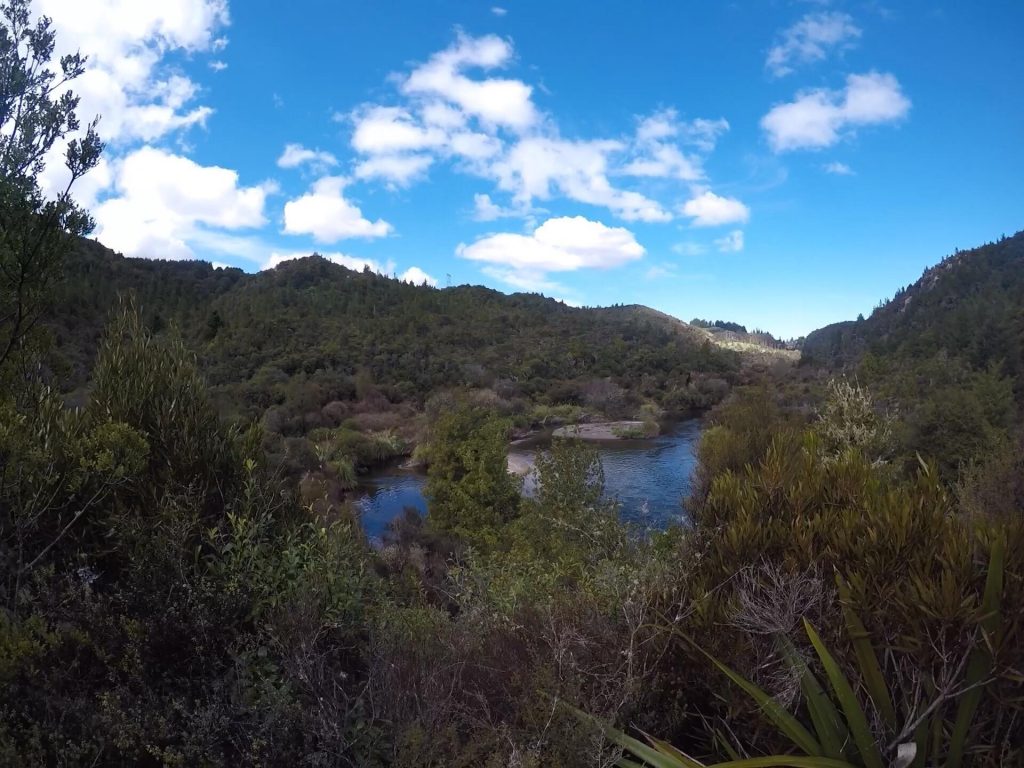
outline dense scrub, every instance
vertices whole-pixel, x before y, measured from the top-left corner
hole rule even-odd
[[[52,343],[45,358],[51,385],[81,403],[86,399],[92,361],[111,307],[131,300],[150,333],[179,339],[196,357],[218,415],[237,423],[261,422],[270,461],[291,477],[340,501],[365,470],[414,450],[429,438],[430,416],[453,397],[468,394],[479,406],[500,412],[520,429],[600,418],[636,418],[655,421],[667,413],[686,413],[719,403],[740,375],[740,357],[710,342],[706,333],[639,306],[580,310],[537,295],[505,295],[487,288],[463,286],[443,290],[408,284],[365,270],[357,273],[317,256],[284,263],[256,276],[199,262],[173,262],[123,258],[88,240],[80,240],[64,263],[64,277],[52,290],[44,323]]]
[[[739,388],[711,414],[688,511],[693,524],[646,537],[624,525],[604,493],[597,454],[573,441],[557,442],[537,459],[537,493],[525,498],[506,468],[509,433],[518,424],[578,417],[584,408],[610,415],[712,405],[726,397],[738,361],[642,307],[582,312],[536,296],[505,297],[483,289],[432,290],[306,258],[254,277],[205,265],[130,261],[86,245],[64,258],[87,222],[67,198],[48,208],[35,183],[48,138],[72,131],[76,100],[48,104],[49,69],[38,78],[13,78],[55,122],[43,133],[4,126],[10,152],[0,154],[0,291],[16,308],[3,316],[0,385],[0,764],[9,765],[609,766],[623,757],[609,724],[670,739],[693,757],[662,747],[675,764],[782,753],[755,765],[809,765],[794,754],[827,751],[803,733],[833,731],[828,747],[850,765],[998,766],[1024,763],[1024,490],[1021,469],[1019,334],[1020,236],[955,260],[866,323],[865,348],[834,359],[858,368],[860,384],[808,365]],[[429,466],[429,516],[405,515],[373,549],[340,496],[362,466],[404,453],[412,420]],[[11,67],[22,66],[28,2],[5,4],[0,50]],[[835,691],[854,742],[841,738],[837,703],[811,678],[860,681]],[[134,296],[100,332],[108,305],[126,286]],[[51,53],[46,19],[28,52]],[[83,151],[85,166],[99,155],[92,132]]]
[[[803,343],[804,365],[824,365],[857,377],[893,412],[900,414],[899,435],[904,465],[914,465],[916,453],[933,456],[944,479],[955,480],[962,469],[1004,451],[1006,435],[1022,424],[1021,402],[1024,398],[1024,311],[1020,302],[1024,292],[1024,232],[968,251],[959,251],[926,271],[919,281],[897,292],[893,299],[880,305],[868,319],[834,325],[812,333]]]
[[[812,660],[800,622],[809,618],[847,670],[857,663],[844,627],[843,606],[860,616],[882,656],[901,730],[923,706],[939,699],[940,729],[950,729],[964,682],[964,659],[983,643],[990,649],[981,699],[970,729],[970,765],[1001,765],[1020,757],[1020,634],[1024,613],[1024,532],[1020,512],[980,516],[926,464],[909,475],[890,460],[889,421],[878,416],[864,390],[834,384],[820,416],[796,416],[762,386],[741,393],[717,413],[702,445],[700,492],[689,502],[695,525],[646,540],[630,534],[601,496],[600,462],[580,444],[560,443],[538,461],[539,495],[521,500],[504,470],[507,423],[471,402],[446,410],[432,430],[431,518],[398,521],[380,551],[368,548],[353,519],[300,500],[264,463],[257,430],[227,427],[215,418],[205,385],[183,345],[152,337],[129,309],[110,327],[99,356],[88,406],[71,411],[50,391],[34,385],[20,402],[6,401],[0,434],[3,582],[2,682],[7,694],[0,716],[0,746],[8,762],[47,763],[454,765],[593,765],[615,757],[599,728],[584,726],[563,700],[600,717],[668,737],[698,755],[785,752],[786,744],[744,693],[714,669],[699,647],[750,677],[803,718],[785,642]],[[998,633],[981,633],[981,599],[991,547],[998,539],[1007,553]],[[894,736],[878,724],[880,742]]]

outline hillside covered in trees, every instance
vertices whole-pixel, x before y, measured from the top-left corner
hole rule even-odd
[[[254,276],[204,263],[126,260],[82,239],[93,223],[67,191],[49,200],[39,185],[44,156],[79,129],[75,95],[54,96],[53,32],[46,18],[30,25],[28,0],[0,6],[0,56],[11,76],[0,83],[0,653],[0,766],[367,766],[371,768],[607,768],[994,768],[1024,763],[1024,453],[1020,430],[1021,236],[952,258],[866,321],[813,335],[803,365],[748,364],[700,330],[641,306],[584,311],[533,295],[505,296],[479,287],[431,290],[307,257]],[[509,441],[518,429],[595,414],[656,416],[711,405],[683,520],[653,533],[622,521],[596,451],[575,439],[555,440],[537,455],[532,493],[508,469]],[[373,546],[338,490],[351,486],[357,467],[405,452],[414,438],[427,465],[427,515],[409,511]],[[98,163],[103,147],[93,125],[72,140],[66,159],[73,183]],[[82,72],[82,59],[70,55],[59,66],[72,84]]]
[[[809,335],[802,346],[805,367],[819,366],[855,377],[899,415],[906,460],[913,461],[915,453],[937,458],[946,477],[955,477],[964,464],[1017,449],[1006,444],[1006,435],[1015,433],[1021,423],[1024,384],[1024,232],[974,249],[959,251],[926,270],[919,280],[898,292],[865,319],[828,326]]]
[[[355,272],[317,256],[285,262],[274,269],[249,276],[237,269],[216,269],[205,262],[171,262],[122,258],[92,241],[83,241],[67,262],[67,275],[53,303],[56,313],[50,322],[72,382],[84,383],[103,328],[120,299],[133,296],[148,327],[158,333],[174,328],[197,354],[212,385],[239,393],[244,415],[255,415],[243,401],[271,397],[275,382],[298,377],[324,389],[326,400],[352,397],[358,373],[394,401],[421,403],[433,392],[446,387],[502,387],[550,402],[581,403],[587,383],[607,378],[633,392],[635,398],[662,397],[678,409],[701,404],[700,382],[707,377],[730,378],[739,371],[740,357],[709,342],[710,334],[641,307],[578,309],[535,294],[506,295],[484,287],[460,286],[443,290],[401,282],[369,271]]]

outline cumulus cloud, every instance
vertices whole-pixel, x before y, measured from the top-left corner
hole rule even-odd
[[[744,246],[744,234],[742,230],[733,230],[723,237],[719,238],[714,241],[715,245],[719,252],[726,253],[739,252],[743,250]]]
[[[419,267],[413,266],[404,271],[399,277],[399,280],[417,285],[423,285],[424,283],[433,287],[437,287],[437,280]]]
[[[709,190],[705,190],[689,200],[681,206],[681,214],[691,218],[692,225],[698,227],[711,227],[737,223],[745,223],[749,218],[749,208],[736,198],[725,197],[717,195]]]
[[[796,66],[826,59],[830,51],[852,47],[863,33],[848,14],[837,12],[809,13],[782,33],[781,38],[769,51],[765,66],[774,77],[781,77],[793,72]]]
[[[392,225],[380,219],[372,221],[364,217],[360,209],[343,196],[343,190],[349,180],[338,176],[327,176],[316,181],[308,193],[286,203],[284,209],[284,230],[285,234],[310,235],[319,242],[330,243],[349,238],[373,238],[387,236],[392,230]]]
[[[217,51],[223,47],[219,33],[229,20],[226,0],[167,0],[157,3],[129,2],[122,0],[38,0],[37,9],[52,18],[61,53],[79,51],[88,57],[86,72],[71,85],[81,99],[80,114],[86,117],[101,113],[103,137],[109,142],[115,143],[129,140],[154,140],[176,130],[203,123],[213,111],[207,106],[189,106],[200,89],[189,78],[161,66],[164,56],[170,51],[181,51],[192,54]]]
[[[675,141],[689,145],[704,153],[712,151],[719,135],[730,128],[725,119],[714,120],[700,119],[689,122],[680,121],[675,109],[664,109],[639,120],[632,149],[634,157],[621,171],[625,175],[648,177],[672,178],[691,182],[703,179],[702,157],[694,153],[684,153]]]
[[[839,91],[820,89],[800,92],[794,101],[774,106],[760,121],[774,151],[779,152],[808,148],[814,149],[832,146],[840,140],[845,133],[852,133],[858,127],[893,122],[905,117],[911,106],[910,100],[904,95],[896,78],[890,74],[872,72],[864,74],[852,74],[847,77],[845,88]]]
[[[228,233],[218,227],[255,226],[262,218],[263,201],[271,186],[240,187],[237,174],[229,169],[199,166],[186,158],[140,145],[161,142],[192,127],[204,126],[214,110],[203,102],[200,86],[167,61],[169,56],[183,54],[193,58],[220,53],[228,42],[221,32],[230,22],[226,0],[165,0],[156,4],[124,0],[36,0],[34,9],[52,19],[57,41],[56,56],[80,51],[87,59],[84,73],[67,86],[80,98],[78,114],[84,124],[100,114],[99,132],[108,146],[99,165],[75,186],[74,197],[96,215],[99,235],[111,246],[133,255],[191,259],[196,247],[248,257],[255,249],[251,238]],[[65,188],[68,177],[64,162],[65,142],[51,149],[40,181],[44,194],[52,195]],[[206,63],[216,71],[226,67],[218,58]]]
[[[354,173],[356,177],[363,180],[378,179],[386,180],[390,185],[404,187],[423,175],[433,162],[431,155],[413,154],[411,155],[385,155],[373,156],[361,161],[356,165]]]
[[[657,202],[637,192],[618,189],[611,184],[608,176],[610,156],[622,150],[624,145],[615,140],[573,141],[539,136],[522,139],[491,167],[500,188],[512,193],[517,203],[528,207],[534,198],[546,200],[555,192],[575,201],[608,208],[626,221],[664,222],[671,219],[671,215]]]
[[[509,66],[515,56],[511,43],[497,36],[471,37],[460,33],[455,42],[406,74],[393,76],[400,100],[394,104],[366,104],[335,118],[353,124],[351,145],[358,155],[353,176],[365,180],[380,180],[393,187],[404,187],[424,177],[439,160],[452,161],[455,170],[494,182],[498,191],[510,194],[511,204],[502,206],[489,195],[476,199],[475,219],[492,220],[509,215],[528,216],[536,201],[558,197],[607,209],[625,221],[667,222],[674,214],[654,198],[618,183],[624,177],[665,178],[689,184],[704,179],[703,160],[729,125],[724,119],[682,121],[675,110],[665,109],[638,120],[635,136],[578,140],[561,136],[555,119],[541,113],[532,100],[532,87],[520,81],[491,76],[492,70]]]
[[[823,168],[826,173],[837,175],[854,175],[855,173],[849,166],[841,162],[831,162],[824,165]]]
[[[532,101],[532,87],[518,80],[491,77],[475,80],[466,75],[466,71],[478,69],[487,71],[506,66],[512,61],[513,49],[509,42],[495,35],[474,38],[460,33],[455,43],[445,50],[435,54],[425,63],[414,69],[399,87],[404,94],[441,99],[456,106],[464,113],[477,118],[486,124],[522,131],[533,125],[538,120],[538,113]]]
[[[543,271],[532,269],[514,269],[489,265],[483,267],[481,271],[486,275],[513,288],[524,291],[548,294],[565,291],[567,287],[549,279]]]
[[[522,211],[512,208],[502,207],[494,202],[488,194],[484,193],[479,193],[474,195],[474,209],[473,216],[474,220],[483,222],[521,215]]]
[[[501,17],[506,15],[508,10],[503,7],[497,6],[492,6],[491,9],[493,15]]]
[[[358,152],[373,154],[388,154],[437,148],[447,143],[447,133],[438,126],[420,124],[409,111],[403,108],[371,105],[358,110],[353,116],[355,127],[351,143]],[[437,112],[445,117],[450,116],[449,112]]]
[[[338,115],[339,119],[352,121],[355,126],[351,144],[364,157],[356,166],[356,176],[366,179],[379,178],[395,186],[405,186],[423,175],[434,160],[434,155],[459,159],[471,164],[485,160],[501,151],[501,142],[495,137],[467,127],[468,117],[457,109],[440,102],[430,102],[420,108],[416,114],[404,107],[365,105],[348,116]]]
[[[485,263],[485,273],[514,286],[532,290],[552,290],[558,286],[546,279],[547,273],[575,271],[582,269],[610,269],[643,257],[645,251],[628,229],[609,226],[577,216],[548,219],[531,234],[500,233],[484,236],[470,245],[460,244],[456,250],[457,255],[468,260]]]
[[[202,166],[187,158],[151,147],[142,147],[112,165],[113,195],[94,209],[98,237],[111,248],[132,256],[177,259],[195,257],[193,246],[201,243],[223,252],[236,244],[232,235],[217,231],[257,228],[265,224],[264,208],[267,196],[276,190],[273,184],[242,187],[235,171],[215,166]]]
[[[309,149],[297,143],[288,143],[277,161],[277,165],[282,168],[291,169],[306,165],[316,168],[322,168],[337,165],[337,159],[331,152]]]

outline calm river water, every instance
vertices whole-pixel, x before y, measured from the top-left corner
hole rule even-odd
[[[701,432],[701,422],[695,419],[677,423],[666,430],[662,436],[648,440],[623,441],[592,443],[600,454],[604,470],[606,497],[619,500],[622,519],[650,529],[663,529],[682,520],[681,500],[689,492],[691,475],[696,463],[695,453]],[[425,514],[427,507],[423,492],[426,480],[423,474],[410,470],[390,469],[368,477],[363,485],[363,495],[355,502],[361,513],[364,528],[370,540],[379,540],[390,522],[401,514],[406,507],[412,507]],[[542,450],[550,438],[541,437],[511,447],[510,453],[532,458],[536,450]]]

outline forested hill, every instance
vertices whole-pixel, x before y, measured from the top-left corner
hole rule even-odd
[[[407,284],[368,271],[355,272],[316,256],[287,262],[253,276],[236,269],[216,269],[206,262],[174,262],[124,258],[89,240],[70,258],[54,309],[53,324],[60,354],[69,365],[66,380],[78,386],[85,381],[100,334],[119,296],[134,296],[149,327],[159,332],[175,325],[188,346],[198,353],[205,374],[213,386],[239,388],[254,412],[267,402],[266,390],[296,377],[317,383],[325,401],[354,399],[356,375],[360,373],[392,401],[422,401],[432,392],[449,386],[491,387],[503,381],[529,399],[543,393],[551,402],[574,402],[588,382],[610,380],[643,398],[644,393],[676,393],[686,401],[685,390],[708,378],[728,377],[738,369],[738,356],[709,342],[707,332],[638,306],[580,310],[534,294],[507,295],[483,287],[465,286],[442,289]]]
[[[995,365],[1008,375],[1021,380],[1024,370],[1024,236],[1024,231],[968,251],[959,251],[926,270],[919,280],[903,289],[864,320],[833,324],[809,334],[803,345],[803,352],[808,358],[831,364],[849,363],[860,359],[864,353],[909,358],[929,357],[941,351],[951,357],[960,358],[975,369]]]
[[[939,457],[947,476],[953,477],[964,464],[999,451],[1004,435],[1021,427],[1024,398],[1024,231],[969,251],[959,251],[924,272],[920,280],[901,290],[867,319],[830,325],[809,335],[803,345],[804,362],[854,374],[899,413],[905,430],[904,441],[912,452]]]

